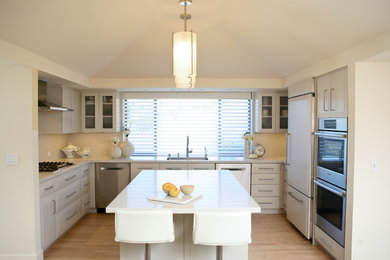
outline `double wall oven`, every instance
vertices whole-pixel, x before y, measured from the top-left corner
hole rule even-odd
[[[317,159],[316,163],[317,177],[314,181],[316,188],[316,211],[315,224],[342,246],[344,247],[345,241],[345,219],[346,197],[347,154],[347,118],[319,118],[319,131],[315,133],[317,139],[316,143],[317,153],[316,155]]]

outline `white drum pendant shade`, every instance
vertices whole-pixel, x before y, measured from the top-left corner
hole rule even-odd
[[[196,71],[196,34],[191,31],[185,31],[181,32],[177,32],[173,34],[173,74],[175,77],[176,88],[193,88],[195,83]]]

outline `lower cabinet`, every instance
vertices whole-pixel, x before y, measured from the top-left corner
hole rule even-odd
[[[252,166],[251,191],[251,195],[253,198],[259,205],[262,209],[262,213],[276,213],[283,212],[283,189],[284,179],[282,173],[282,169],[281,164],[276,164],[254,163]]]
[[[159,164],[155,163],[131,163],[131,180],[132,180],[143,170],[159,170]]]
[[[41,223],[41,242],[43,250],[47,248],[74,224],[85,214],[87,213],[90,207],[88,166],[83,166],[60,175],[53,179],[40,183],[40,193],[41,197],[40,201]]]
[[[55,229],[56,223],[56,209],[55,194],[53,193],[51,194],[46,196],[40,200],[40,204],[41,224],[41,235],[42,241],[41,243],[43,248],[47,248],[56,238],[56,227]]]

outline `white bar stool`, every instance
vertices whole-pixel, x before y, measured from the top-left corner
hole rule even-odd
[[[221,260],[223,256],[222,246],[226,246],[247,244],[251,243],[251,213],[246,211],[242,212],[214,212],[206,211],[204,212],[197,212],[194,214],[193,235],[193,243],[197,244],[213,246],[217,246],[216,259]]]
[[[140,243],[145,244],[145,260],[150,260],[150,249],[149,244],[154,243],[158,243],[173,242],[175,238],[174,233],[173,214],[171,210],[117,210],[115,214],[115,241],[123,243]]]

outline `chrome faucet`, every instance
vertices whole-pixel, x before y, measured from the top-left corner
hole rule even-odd
[[[192,153],[192,149],[189,149],[189,136],[187,136],[186,149],[186,158],[190,157],[189,156],[189,153]]]

